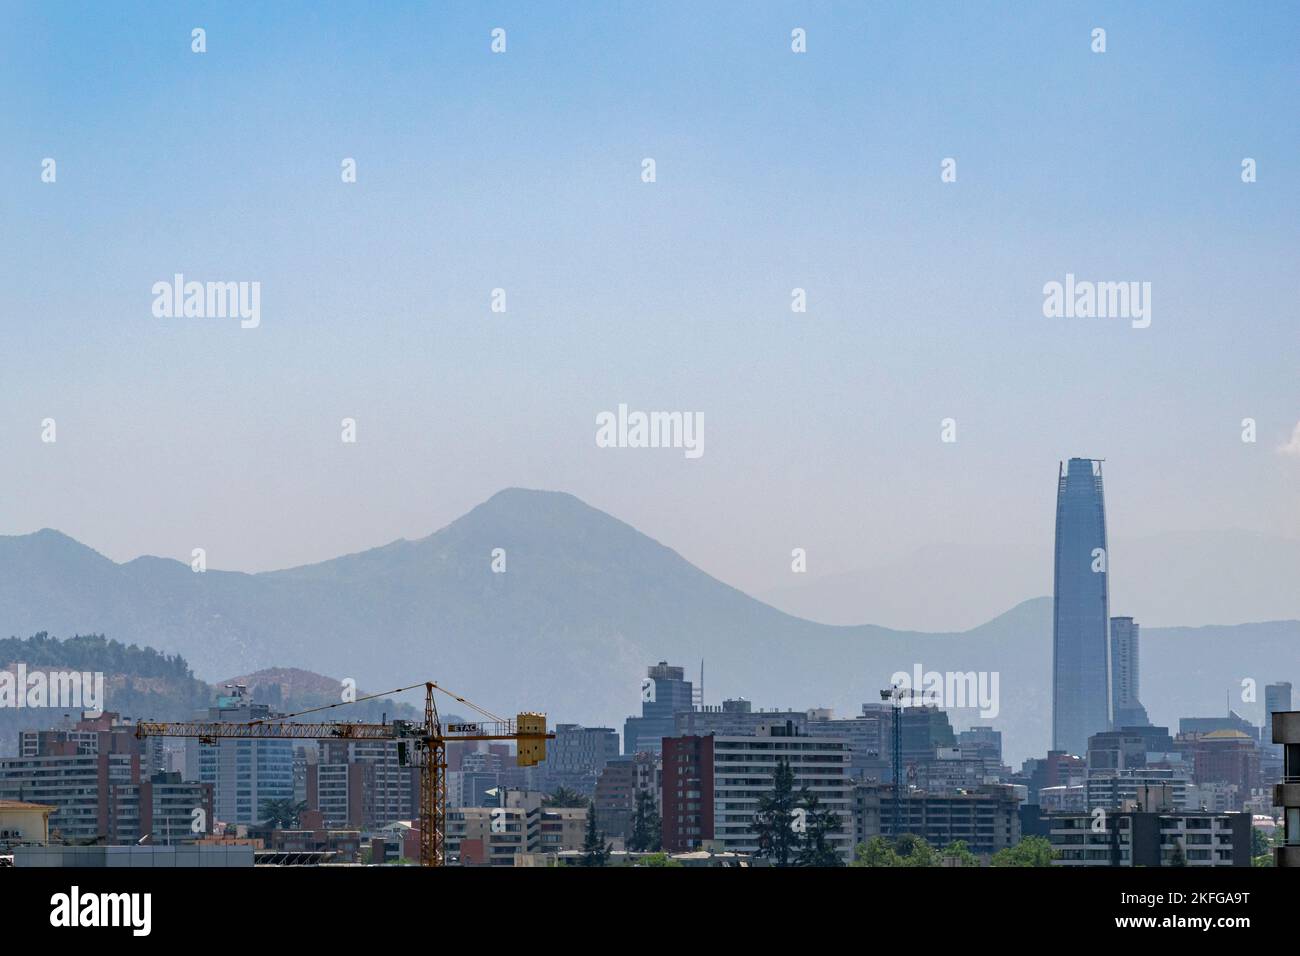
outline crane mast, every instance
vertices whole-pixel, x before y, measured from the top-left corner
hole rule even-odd
[[[514,719],[504,719],[430,681],[379,694],[369,695],[345,703],[331,704],[293,714],[240,722],[208,721],[169,722],[139,721],[135,733],[138,738],[157,736],[192,738],[207,744],[229,738],[345,740],[397,740],[400,754],[404,755],[404,744],[414,745],[420,776],[420,865],[436,867],[445,864],[446,776],[446,745],[448,741],[513,741],[516,745],[516,762],[521,766],[533,766],[546,758],[546,741],[555,735],[547,732],[545,714],[521,711]],[[423,724],[400,720],[380,724],[350,721],[298,722],[296,717],[420,687],[426,688]],[[434,691],[445,693],[488,719],[480,721],[441,724]]]

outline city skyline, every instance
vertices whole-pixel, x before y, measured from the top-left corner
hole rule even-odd
[[[763,923],[819,933],[804,949],[841,948],[884,921],[1029,938],[1136,930],[1291,930],[1284,868],[1300,868],[1300,501],[1300,124],[1300,0],[1044,3],[1039,0],[784,0],[541,2],[537,0],[7,1],[0,31],[0,652],[0,925],[13,939],[78,939],[338,947],[472,934],[488,945],[626,939],[650,914],[702,944],[739,941],[755,919],[719,893],[684,895],[711,876],[785,903]],[[839,901],[864,890],[876,906],[844,919]]]
[[[547,686],[546,707],[566,720],[620,724],[643,657],[712,664],[709,703],[743,696],[762,709],[826,708],[850,716],[897,672],[913,675],[917,691],[929,671],[976,675],[980,696],[955,702],[960,728],[994,725],[1007,734],[1007,755],[1020,759],[1049,747],[1081,753],[1088,736],[1111,726],[1109,649],[1113,635],[1105,595],[1109,573],[1093,570],[1107,547],[1096,462],[1075,459],[1060,466],[1062,532],[1056,541],[1065,601],[1030,600],[966,635],[827,628],[777,614],[705,575],[659,543],[568,495],[518,490],[503,492],[430,539],[391,545],[314,567],[253,577],[209,569],[200,575],[187,563],[147,561],[119,567],[68,540],[46,535],[15,551],[0,547],[0,568],[10,567],[0,597],[20,635],[48,629],[59,635],[96,632],[182,654],[204,680],[217,681],[270,667],[296,667],[375,688],[402,681],[406,659],[428,661],[475,695],[504,690],[522,706],[532,686]],[[1265,702],[1246,689],[1297,676],[1276,661],[1296,623],[1284,621],[1267,627],[1143,628],[1147,661],[1140,695],[1156,723],[1170,724],[1183,715],[1213,716],[1232,708],[1259,720]],[[356,655],[356,635],[369,632],[385,620],[385,655]],[[583,680],[554,663],[568,658],[577,646],[587,647]],[[1080,635],[1092,636],[1093,671],[1084,668]],[[97,581],[101,600],[88,600],[82,581]],[[37,605],[20,597],[37,585],[46,598]],[[373,602],[373,581],[386,580],[383,603]],[[1062,737],[1060,724],[1072,714],[1081,726]],[[755,661],[780,660],[782,680]],[[653,726],[656,734],[672,723],[667,710]],[[56,567],[62,578],[55,586],[41,570]],[[1208,680],[1196,666],[1217,661]],[[666,599],[675,611],[671,617],[657,606]],[[584,588],[571,587],[580,567]],[[30,563],[33,575],[14,572]]]

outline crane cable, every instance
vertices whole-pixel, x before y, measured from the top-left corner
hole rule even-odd
[[[278,723],[306,715],[338,707],[347,706],[369,700],[386,697],[414,689],[431,686],[457,701],[473,709],[490,720],[508,725],[508,720],[431,681],[427,681],[387,691],[364,695],[353,700],[333,703],[279,716],[273,719],[258,719],[241,722],[246,726],[256,726],[271,723]]]
[[[352,701],[343,701],[307,709],[293,713],[282,715],[271,720],[265,719],[250,720],[242,723],[248,726],[260,725],[270,723],[280,722],[305,715],[342,706],[346,706],[368,700],[391,695],[424,686],[424,684],[415,684],[410,686],[373,694],[365,695]]]

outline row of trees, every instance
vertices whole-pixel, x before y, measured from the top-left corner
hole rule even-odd
[[[931,867],[948,866],[979,867],[979,860],[965,841],[958,840],[943,847],[934,847],[921,837],[911,834],[903,834],[896,841],[876,836],[866,843],[857,845],[852,867]],[[991,865],[998,867],[1036,867],[1052,865],[1053,853],[1049,841],[1041,837],[1029,837],[1014,846],[1002,849],[992,856]]]

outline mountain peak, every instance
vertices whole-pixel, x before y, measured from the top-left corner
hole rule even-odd
[[[47,527],[28,534],[0,536],[0,547],[27,555],[47,558],[52,557],[79,556],[100,558],[105,561],[110,561],[98,552],[57,529]]]
[[[630,525],[566,492],[510,487],[499,491],[458,519],[425,540],[440,540],[451,543],[472,539],[494,539],[503,546],[506,541],[530,541],[551,546],[570,546],[580,542],[598,552],[613,548],[628,548],[638,543],[658,544]]]
[[[26,535],[16,535],[11,537],[25,538],[37,542],[64,543],[81,546],[74,538],[56,529],[45,527]]]
[[[561,491],[515,487],[508,487],[497,492],[468,513],[466,517],[481,509],[494,512],[525,513],[574,514],[585,513],[611,517],[587,504],[573,494]]]

